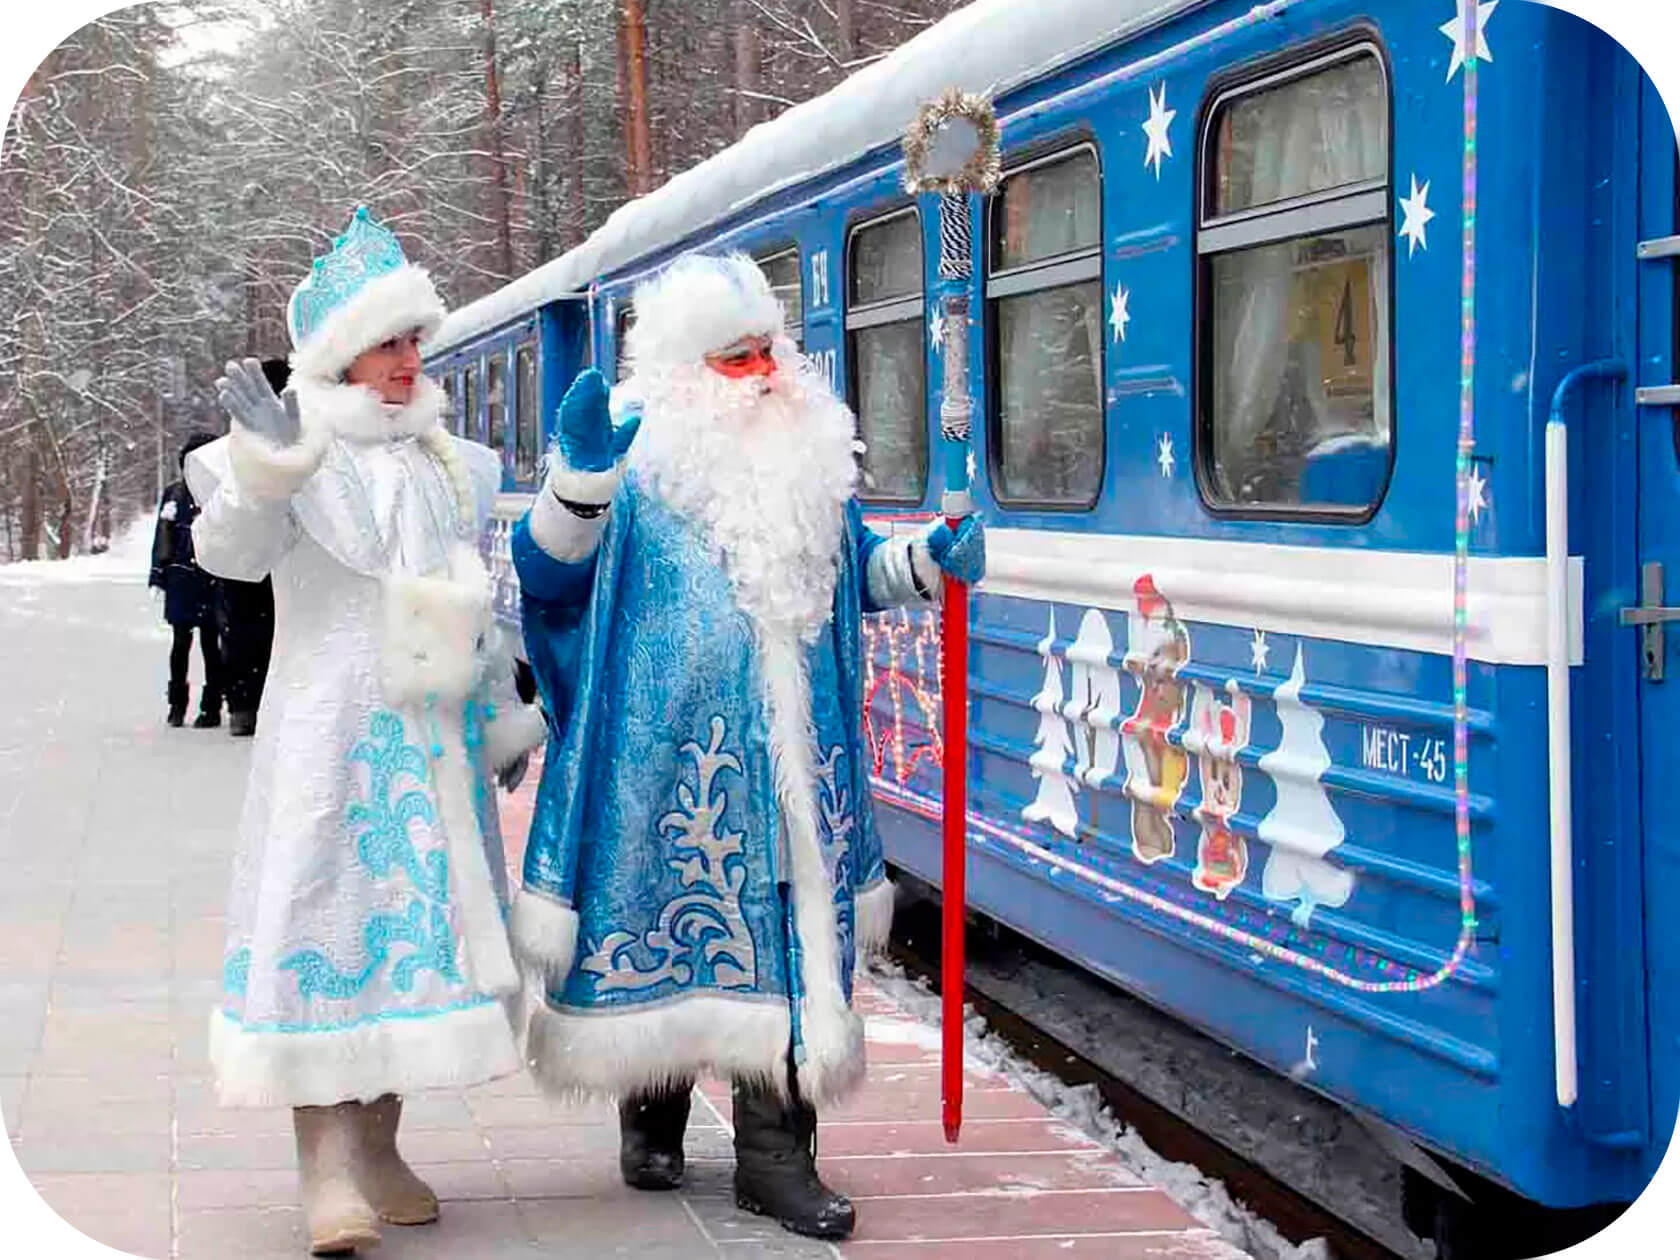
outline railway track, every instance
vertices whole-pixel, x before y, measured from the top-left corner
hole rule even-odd
[[[1322,1237],[1336,1260],[1425,1260],[1434,1253],[1406,1230],[1399,1213],[1399,1168],[1342,1109],[1047,953],[1018,935],[987,921],[969,928],[967,1001],[1020,1057],[1070,1085],[1093,1085],[1114,1115],[1163,1157],[1197,1167],[1295,1244]],[[910,973],[938,987],[940,930],[937,904],[918,899],[900,907],[893,929],[892,956]]]

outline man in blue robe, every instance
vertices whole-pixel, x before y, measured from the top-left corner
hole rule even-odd
[[[942,570],[975,582],[985,566],[979,523],[883,538],[865,528],[855,498],[855,420],[784,334],[781,307],[750,258],[688,255],[636,290],[628,350],[631,375],[613,403],[631,416],[615,429],[600,374],[586,371],[566,395],[546,484],[512,538],[529,655],[550,717],[548,751],[513,920],[517,952],[543,979],[531,1003],[527,1058],[548,1090],[619,1098],[624,1178],[639,1189],[674,1188],[683,1176],[682,1138],[694,1078],[707,1071],[733,1080],[737,1203],[803,1234],[844,1238],[853,1228],[853,1206],[816,1177],[814,1108],[844,1097],[863,1077],[863,1027],[851,1008],[853,962],[887,937],[893,901],[870,811],[868,750],[862,745],[860,617],[887,607],[936,599]]]

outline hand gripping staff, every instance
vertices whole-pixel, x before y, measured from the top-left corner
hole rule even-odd
[[[992,192],[999,177],[998,130],[990,101],[954,87],[924,105],[903,139],[908,192],[939,194],[940,232],[938,303],[943,326],[943,384],[940,409],[944,482],[941,510],[953,535],[974,509],[969,491],[971,407],[968,391],[968,328],[972,265],[971,196]],[[946,1140],[955,1143],[960,1132],[963,1083],[963,1035],[968,655],[968,586],[947,571],[942,579],[941,674],[943,747],[942,1012],[942,1118]]]

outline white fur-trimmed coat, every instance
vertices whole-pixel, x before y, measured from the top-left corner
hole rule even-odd
[[[211,1056],[226,1105],[311,1105],[483,1081],[520,1067],[506,1002],[518,987],[504,920],[505,866],[491,771],[541,740],[540,718],[513,695],[510,657],[498,648],[489,613],[488,579],[474,547],[499,484],[499,464],[491,451],[448,435],[437,425],[437,392],[426,386],[410,408],[393,412],[360,387],[305,383],[299,389],[305,439],[282,451],[241,430],[192,454],[188,478],[204,509],[193,530],[199,561],[209,572],[246,581],[273,575],[276,610],[274,653],[261,708],[233,873],[222,997],[211,1017]]]

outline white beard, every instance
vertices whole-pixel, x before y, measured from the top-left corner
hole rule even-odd
[[[643,421],[629,463],[673,510],[696,525],[730,578],[738,601],[763,635],[791,634],[812,643],[831,614],[847,503],[855,488],[854,422],[850,412],[788,340],[777,339],[778,372],[768,379],[731,380],[698,363],[643,369],[630,386],[643,405]]]

